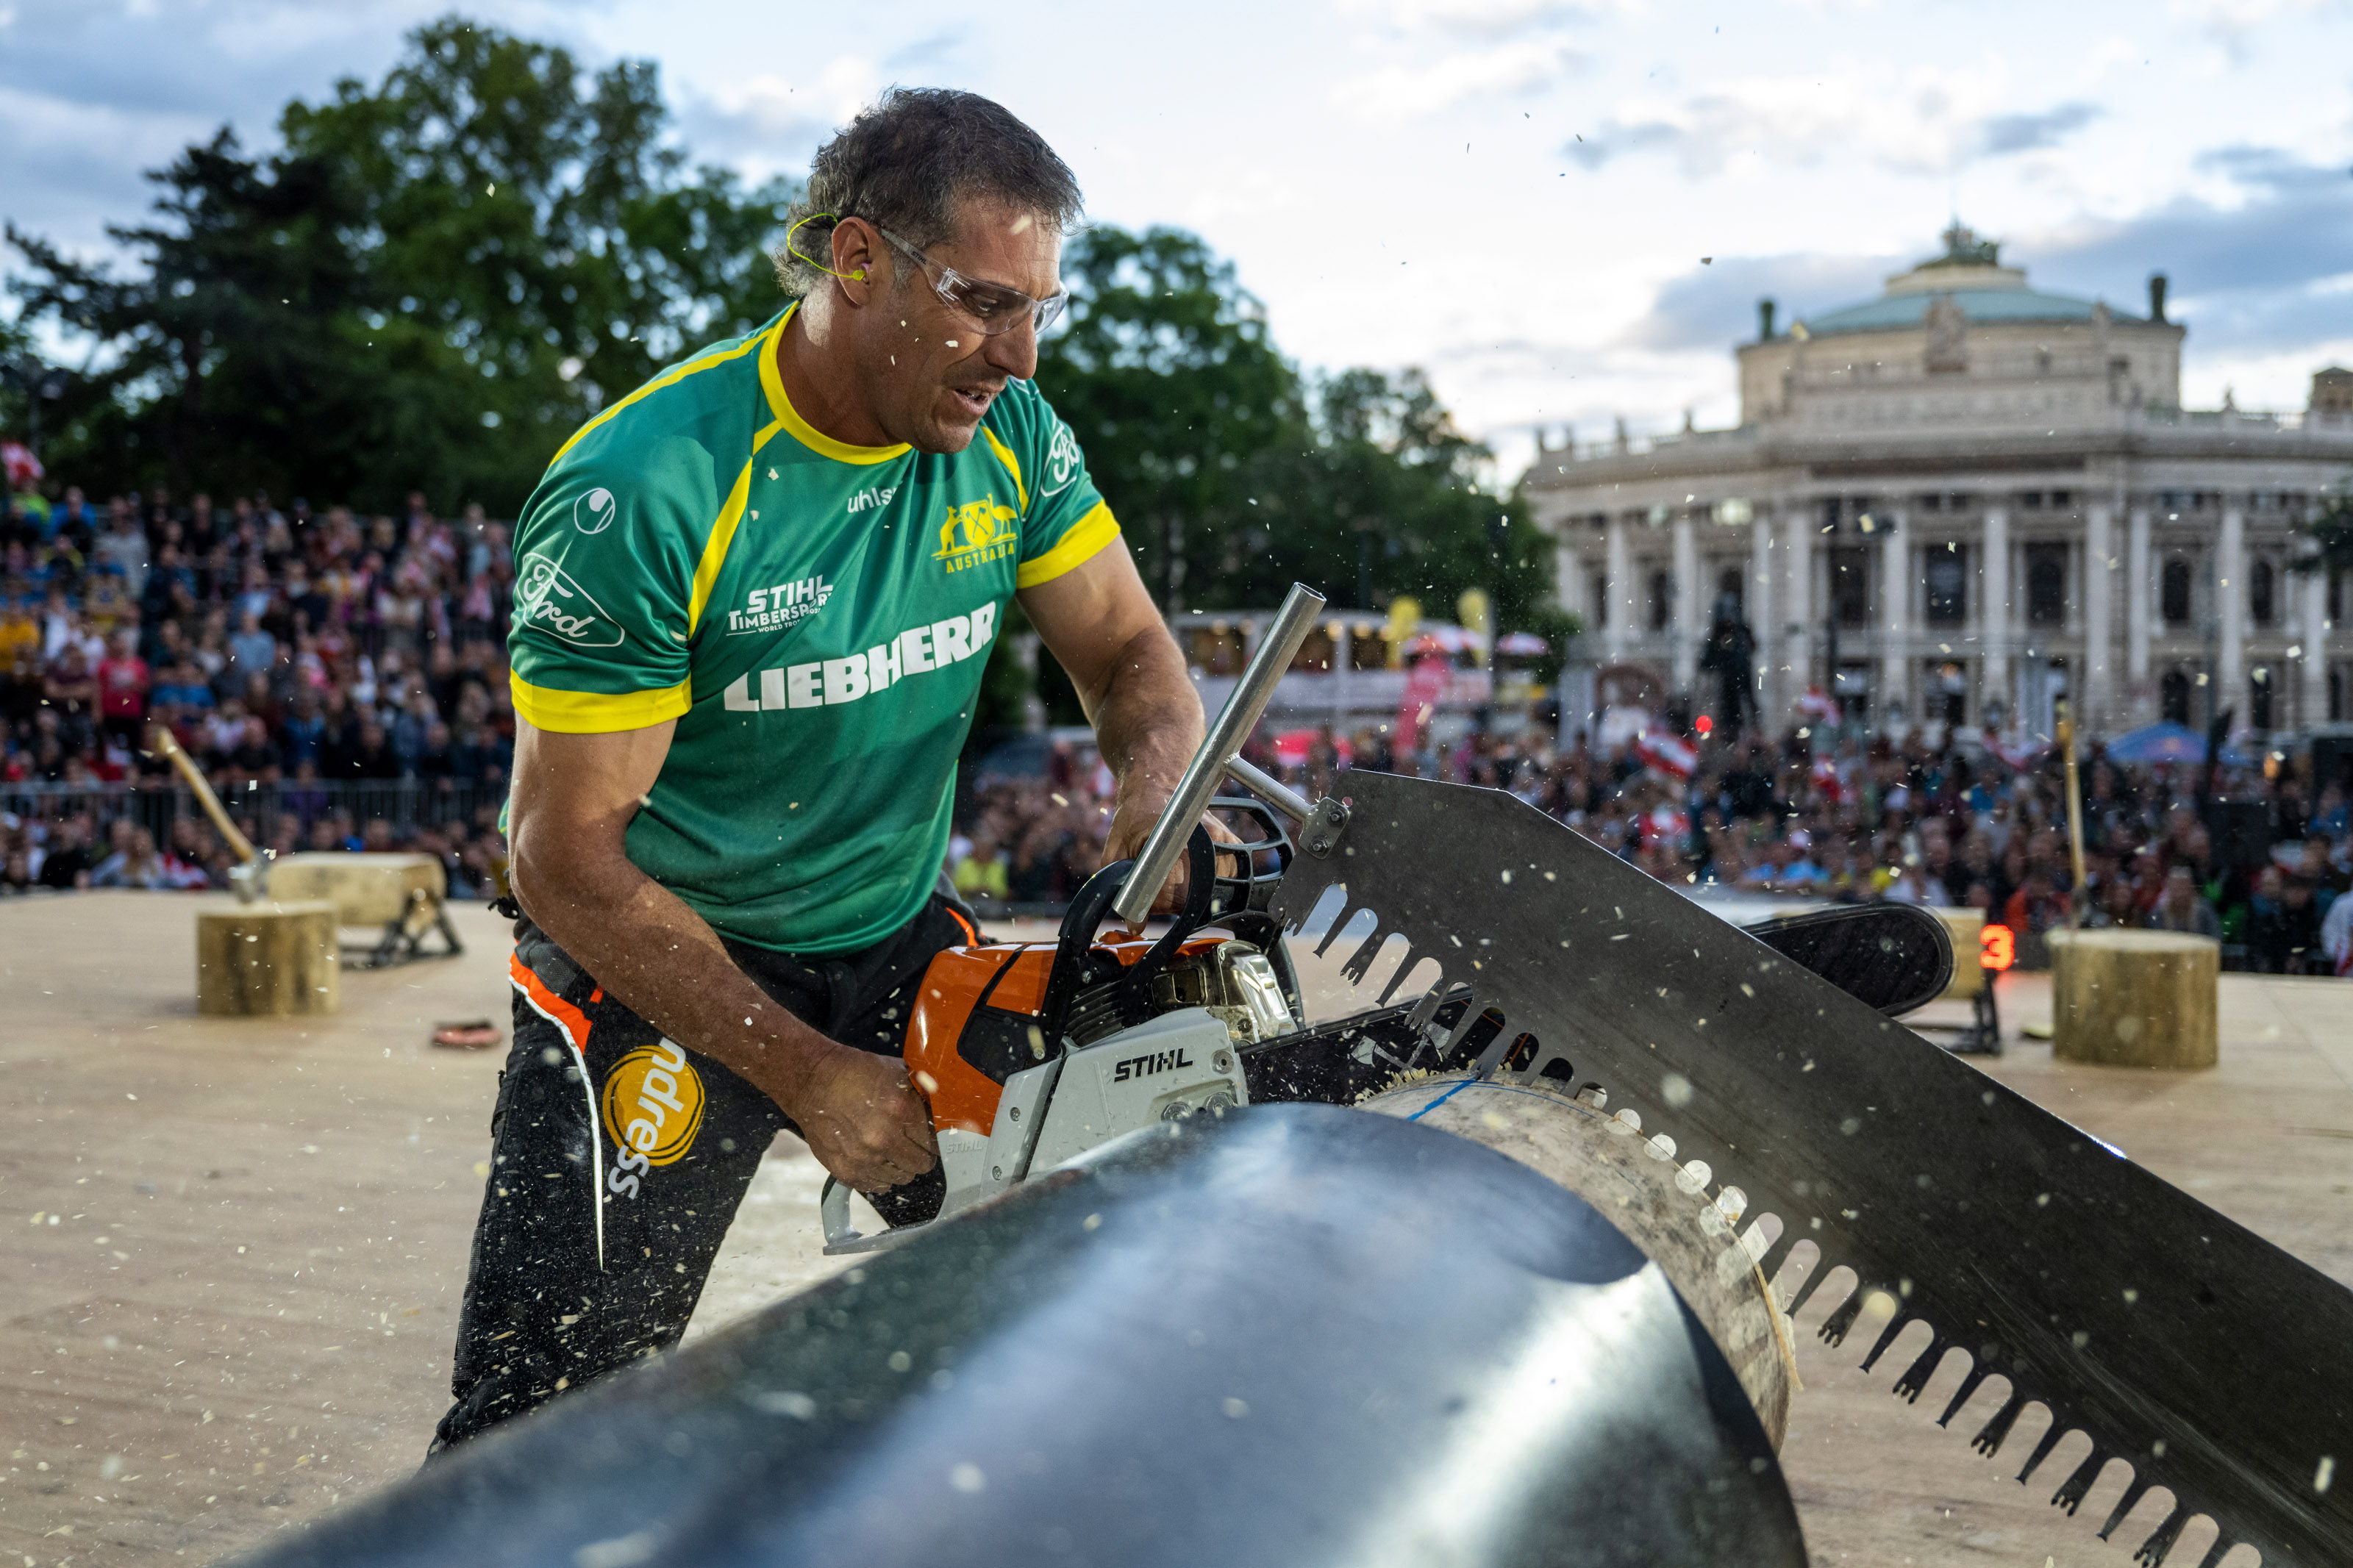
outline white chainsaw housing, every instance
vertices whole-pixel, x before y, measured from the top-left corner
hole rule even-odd
[[[1129,1131],[1205,1110],[1222,1110],[1248,1103],[1247,1086],[1231,1029],[1207,1007],[1179,1008],[1013,1075],[1006,1082],[989,1136],[952,1129],[940,1130],[938,1140],[946,1192],[937,1222]],[[895,1245],[927,1226],[905,1226],[866,1237],[850,1226],[848,1189],[828,1176],[821,1196],[820,1211],[828,1255],[871,1251]]]

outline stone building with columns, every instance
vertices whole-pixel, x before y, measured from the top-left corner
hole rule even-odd
[[[2164,277],[2153,277],[2145,315],[2037,290],[1987,242],[1955,224],[1942,255],[1889,279],[1882,297],[1776,326],[1773,301],[1759,301],[1759,337],[1738,347],[1739,426],[1584,445],[1543,443],[1525,485],[1535,521],[1556,541],[1559,599],[1587,627],[1578,661],[1564,678],[1566,721],[1631,691],[1711,707],[1716,688],[1700,658],[1717,606],[1727,604],[1753,631],[1758,705],[1771,729],[1791,723],[1809,689],[1835,689],[1848,716],[1882,730],[1957,725],[2048,733],[2055,698],[2070,695],[2090,729],[2108,733],[2163,718],[2203,726],[2216,702],[2261,732],[2353,720],[2353,636],[2342,627],[2347,584],[2292,567],[2312,547],[2299,527],[2353,472],[2353,377],[2334,367],[2316,373],[2311,407],[2289,415],[2182,408],[2179,385],[2185,327],[2167,318]]]

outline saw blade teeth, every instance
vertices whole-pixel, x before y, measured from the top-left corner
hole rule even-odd
[[[2171,1511],[2135,1552],[2135,1562],[2149,1568],[2159,1568],[2193,1517],[2193,1510],[2186,1501],[2177,1500]]]
[[[1827,1282],[1837,1266],[1826,1251],[1822,1251],[1818,1245],[1816,1258],[1810,1269],[1793,1292],[1786,1310],[1793,1318]],[[1796,1242],[1804,1238],[1796,1237],[1791,1230],[1785,1228],[1782,1239],[1790,1243],[1792,1251]]]
[[[2065,1432],[2066,1425],[2054,1407],[2052,1412],[2052,1421],[2017,1476],[2017,1479],[2023,1484],[2058,1445]]]
[[[1389,975],[1377,999],[1377,1005],[1388,1005],[1394,995],[1404,987],[1419,960],[1419,954],[1408,939],[1405,946],[1401,948],[1398,963]],[[1430,994],[1442,997],[1444,988],[1441,984],[1430,987]],[[1436,1005],[1432,1004],[1431,1010],[1434,1014]]]
[[[1861,1314],[1868,1291],[1859,1284],[1825,1320],[1819,1331],[1820,1338],[1832,1346],[1841,1345]]]
[[[1358,914],[1366,911],[1366,907],[1346,902],[1335,913],[1312,952],[1314,956],[1321,958],[1335,945]]]
[[[1426,1028],[1432,1021],[1440,1007],[1446,998],[1448,988],[1442,982],[1434,984],[1424,994],[1407,1016],[1406,1026],[1409,1030],[1419,1031]],[[1475,1018],[1476,1015],[1470,1010],[1466,1000],[1465,1018]]]
[[[2152,1488],[2155,1482],[2137,1470],[2106,1521],[2097,1533],[2100,1540],[2107,1541]]]
[[[1861,1364],[1862,1371],[1870,1372],[1913,1321],[1899,1311],[1886,1325]],[[1900,1384],[1897,1392],[1901,1393]]]
[[[2224,1559],[2238,1542],[2226,1531],[2221,1531],[2200,1562],[2200,1568],[2220,1568]]]
[[[1895,1396],[1915,1405],[1950,1346],[1941,1339],[1935,1339],[1899,1379],[1893,1391]]]
[[[1938,1426],[1948,1426],[1953,1419],[1993,1373],[1980,1362],[1966,1373],[1960,1385],[1937,1421]]]
[[[1376,927],[1342,964],[1342,973],[1351,985],[1361,984],[1372,968],[1378,952],[1388,938],[1388,933]]]
[[[2083,1500],[2095,1483],[2109,1459],[2114,1456],[2095,1445],[2093,1449],[2052,1494],[2052,1503],[2072,1516],[2077,1512]],[[2058,1425],[2054,1420],[2054,1431]]]
[[[2029,1396],[2013,1384],[2012,1392],[2005,1402],[1988,1421],[1972,1440],[1972,1447],[1987,1458],[1992,1458],[2006,1440],[2020,1415],[2030,1403]]]

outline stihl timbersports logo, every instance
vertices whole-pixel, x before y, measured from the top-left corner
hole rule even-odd
[[[749,592],[744,607],[727,612],[727,635],[782,630],[817,615],[828,602],[834,587],[820,575],[811,576]]]
[[[699,1129],[705,1105],[704,1088],[682,1048],[667,1039],[625,1055],[607,1074],[600,1100],[605,1131],[621,1153],[607,1176],[607,1187],[615,1195],[636,1196],[641,1176],[650,1166],[670,1165],[688,1152]]]
[[[944,563],[947,573],[958,572],[1008,556],[1018,547],[1018,510],[997,503],[993,496],[950,509],[940,529],[940,547],[933,557]]]

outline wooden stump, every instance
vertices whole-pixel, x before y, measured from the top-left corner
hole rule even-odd
[[[2052,931],[2048,937],[2052,958],[2053,1054],[2061,1059],[2096,1064],[2178,1069],[2211,1068],[2218,1061],[2218,942],[2189,933],[2124,930]]]
[[[1737,1201],[1706,1195],[1706,1173],[1680,1164],[1632,1126],[1539,1079],[1472,1083],[1455,1073],[1419,1080],[1365,1100],[1361,1109],[1407,1119],[1469,1139],[1525,1165],[1584,1199],[1659,1267],[1706,1329],[1735,1372],[1777,1450],[1786,1430],[1789,1399],[1798,1384],[1791,1330],[1757,1262],[1767,1246],[1761,1233],[1739,1230]]]
[[[332,1013],[338,1010],[340,963],[335,905],[322,901],[256,903],[199,912],[197,932],[197,994],[200,1013],[217,1016],[277,1016]]]
[[[1926,912],[1943,923],[1953,950],[1953,974],[1938,1000],[1973,1000],[1985,986],[1985,975],[1980,958],[1980,933],[1985,922],[1984,911],[1967,907],[1924,907]]]
[[[324,900],[336,906],[340,925],[382,927],[410,918],[412,889],[425,892],[436,911],[447,892],[443,866],[433,857],[423,854],[328,851],[297,853],[272,861],[269,873],[269,890],[275,899],[298,900]]]

